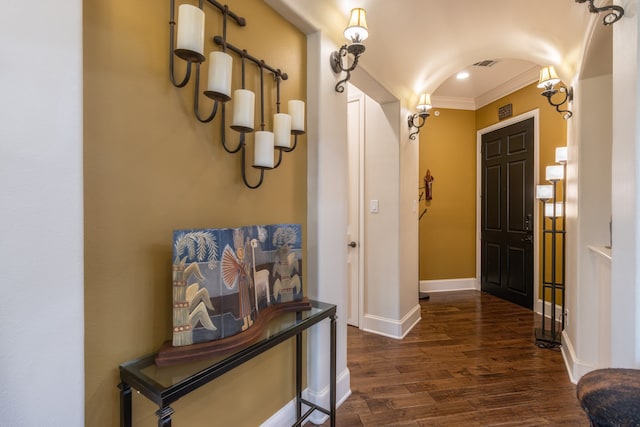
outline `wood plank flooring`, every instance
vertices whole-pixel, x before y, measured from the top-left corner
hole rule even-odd
[[[538,348],[535,344],[534,329],[539,326],[539,318],[531,311],[487,294],[474,291],[431,293],[431,300],[421,300],[421,321],[402,341],[363,332],[353,327],[348,327],[348,366],[350,371],[352,394],[337,411],[337,427],[412,426],[590,426],[575,396],[575,385],[570,382],[561,353],[557,350]]]

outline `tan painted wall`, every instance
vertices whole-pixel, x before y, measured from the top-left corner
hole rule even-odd
[[[432,202],[420,205],[428,209],[420,224],[420,280],[434,280],[475,277],[476,207],[475,203],[476,181],[476,131],[498,123],[498,108],[510,103],[513,107],[513,117],[538,108],[540,120],[540,183],[544,183],[545,167],[555,163],[555,147],[566,145],[566,123],[561,114],[557,113],[540,94],[541,90],[532,84],[475,111],[438,109],[441,113],[439,117],[430,116],[420,134],[420,185],[428,167],[435,179],[433,183],[434,193]]]
[[[171,86],[168,75],[168,41],[169,1],[98,0],[84,3],[84,101],[85,259],[85,382],[86,426],[117,426],[119,421],[118,364],[155,351],[171,334],[171,276],[172,230],[180,228],[221,227],[282,222],[302,223],[306,240],[306,137],[294,153],[287,154],[281,167],[267,174],[264,185],[259,190],[248,190],[240,179],[240,156],[224,152],[219,142],[220,118],[209,124],[198,123],[192,112],[193,82],[181,90]],[[292,369],[294,350],[292,343],[285,343],[175,403],[175,425],[217,425],[256,426],[294,397]],[[282,84],[283,111],[288,99],[304,99],[306,90],[306,37],[259,0],[229,0],[230,9],[248,20],[245,29],[229,22],[228,41],[288,73],[290,79]],[[133,405],[135,426],[156,426],[155,406],[134,392]],[[215,48],[210,36],[221,33],[221,15],[207,4],[207,52]],[[256,66],[248,64],[247,86],[258,92]],[[271,127],[276,91],[269,86],[267,128]],[[239,59],[235,56],[234,88],[239,87]],[[210,104],[205,97],[203,115]],[[234,144],[238,136],[228,132]],[[251,180],[258,178],[250,167]]]
[[[420,213],[426,207],[427,212],[420,221],[420,280],[427,280],[475,277],[475,222],[476,130],[473,111],[434,108],[420,134],[420,164],[419,168],[420,186],[424,185],[423,178],[429,168],[433,177],[433,200],[420,202]],[[440,114],[435,116],[437,110]]]

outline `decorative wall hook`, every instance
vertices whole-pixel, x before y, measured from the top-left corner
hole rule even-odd
[[[411,140],[415,140],[416,136],[419,132],[426,122],[426,120],[430,115],[428,111],[432,108],[430,96],[429,94],[423,93],[420,97],[419,102],[416,108],[418,112],[408,116],[408,125],[409,129],[416,128],[415,132],[410,133],[409,137]]]
[[[199,103],[201,65],[207,60],[204,54],[205,14],[203,10],[204,0],[199,0],[198,7],[184,3],[178,7],[177,39],[176,41],[175,0],[170,0],[171,11],[170,16],[169,58],[170,80],[174,86],[181,88],[189,84],[195,63],[194,102],[194,113],[198,121],[205,123],[211,122],[220,111],[221,118],[221,142],[225,151],[231,154],[241,152],[241,171],[243,182],[248,188],[255,189],[263,183],[265,170],[275,169],[282,163],[283,152],[292,152],[297,145],[298,135],[304,134],[304,102],[299,100],[290,100],[288,114],[280,113],[280,82],[288,79],[287,74],[250,55],[245,49],[238,48],[227,42],[227,22],[229,17],[241,27],[247,25],[245,20],[214,0],[205,0],[223,14],[222,35],[213,36],[213,42],[221,47],[221,51],[213,51],[209,53],[208,85],[203,94],[214,101],[211,112],[207,115],[201,115]],[[247,134],[254,133],[255,93],[245,88],[246,61],[253,63],[259,67],[260,81],[260,129],[254,135],[254,158],[253,167],[260,170],[260,175],[256,184],[250,184],[246,171],[246,154]],[[234,53],[241,58],[241,87],[233,92],[233,113],[230,128],[239,133],[238,144],[234,147],[229,147],[226,134],[226,102],[231,101],[232,58],[226,51]],[[264,73],[272,74],[277,90],[276,111],[273,122],[273,131],[266,130],[264,96]],[[174,55],[187,62],[184,77],[180,80],[176,79],[174,69]],[[278,150],[278,162],[274,163],[275,150]],[[292,134],[294,141],[292,146],[291,139]]]
[[[560,80],[553,66],[546,66],[540,72],[539,82],[537,86],[539,88],[544,88],[544,91],[540,94],[546,97],[550,105],[555,106],[556,111],[563,114],[563,118],[566,120],[572,117],[573,114],[571,110],[559,108],[564,104],[573,100],[573,90],[571,87],[567,88],[566,86],[560,85],[559,89],[555,89],[554,86],[560,82]],[[560,102],[554,102],[551,98],[560,93],[564,95]]]
[[[364,9],[360,8],[356,8],[351,11],[349,23],[347,27],[344,31],[344,36],[352,43],[348,45],[346,44],[340,47],[339,51],[332,52],[330,56],[330,64],[334,73],[347,72],[346,78],[338,82],[335,87],[336,92],[340,93],[344,92],[344,84],[350,79],[351,73],[357,66],[361,54],[365,52],[365,47],[362,43],[368,36],[368,31],[366,23],[366,13]],[[351,65],[346,67],[343,64],[343,58],[347,60],[350,53],[353,58]]]
[[[624,8],[617,5],[613,5],[598,7],[594,6],[594,0],[575,0],[576,2],[581,4],[587,2],[589,3],[589,12],[596,13],[607,12],[603,19],[603,25],[611,25],[621,19],[624,14]]]

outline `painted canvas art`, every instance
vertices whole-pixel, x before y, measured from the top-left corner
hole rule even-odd
[[[277,224],[273,225],[258,225],[235,228],[175,230],[173,236],[173,346],[182,346],[221,339],[235,335],[249,329],[263,310],[272,305],[302,300],[302,253],[301,226],[297,224]]]

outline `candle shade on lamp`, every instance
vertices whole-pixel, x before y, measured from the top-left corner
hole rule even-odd
[[[536,199],[545,201],[547,200],[551,200],[553,197],[553,186],[551,185],[537,185],[536,188]]]
[[[274,168],[274,133],[267,131],[257,131],[255,134],[254,162],[252,166],[262,168]]]
[[[561,81],[555,70],[553,65],[542,68],[540,71],[539,77],[539,81],[537,87],[541,88],[549,89]]]
[[[304,121],[305,115],[305,103],[300,100],[289,100],[288,103],[288,112],[291,117],[291,133],[300,135],[305,133],[305,125]]]
[[[355,8],[351,10],[350,17],[348,24],[343,33],[345,38],[353,43],[362,42],[368,38],[368,30],[366,22],[366,13],[364,9],[360,8]]]
[[[291,137],[292,119],[291,115],[282,113],[276,113],[274,116],[274,134],[275,146],[287,149],[291,147]]]
[[[555,159],[556,163],[558,163],[562,164],[567,163],[567,148],[566,146],[564,147],[557,147],[555,153]]]
[[[229,54],[219,51],[214,51],[209,54],[209,63],[208,86],[204,94],[210,98],[216,100],[223,102],[229,101],[231,97],[232,66],[233,60]]]
[[[179,6],[178,11],[178,28],[176,49],[174,51],[177,56],[185,60],[199,63],[205,60],[203,53],[204,49],[204,31],[205,15],[203,10],[193,5],[184,4]]]
[[[246,132],[252,132],[254,128],[255,95],[252,91],[244,89],[238,89],[234,91],[233,110],[233,115],[231,128],[237,131]]]
[[[554,217],[558,218],[563,216],[563,203],[559,202],[555,203],[545,203],[545,216],[553,218]],[[554,204],[555,206],[555,213],[554,210]]]
[[[546,180],[551,182],[558,181],[564,179],[564,167],[561,165],[550,165],[552,166],[547,166],[545,171],[546,173]]]

